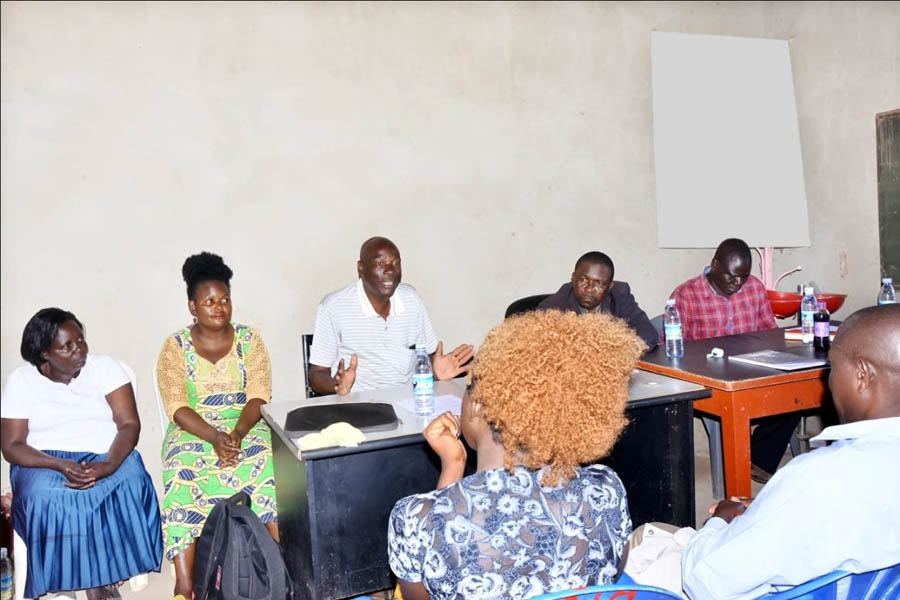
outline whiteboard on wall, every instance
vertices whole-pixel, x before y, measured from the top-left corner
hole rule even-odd
[[[808,219],[796,107],[788,42],[780,40],[659,32],[651,33],[653,120],[659,246],[673,248],[714,248],[724,238],[737,237],[756,247],[793,247],[809,245]]]

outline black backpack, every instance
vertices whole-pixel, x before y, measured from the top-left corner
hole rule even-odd
[[[194,566],[194,600],[289,600],[293,598],[293,588],[280,549],[256,514],[250,508],[250,498],[245,492],[239,492],[230,498],[217,504],[208,517],[196,546]]]

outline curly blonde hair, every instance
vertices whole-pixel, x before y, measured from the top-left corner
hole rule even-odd
[[[511,317],[489,332],[477,354],[473,369],[472,399],[481,404],[484,418],[498,432],[506,454],[506,469],[518,462],[531,469],[550,467],[542,482],[548,485],[560,484],[572,478],[578,465],[595,461],[608,454],[627,422],[625,415],[629,378],[638,358],[646,346],[624,321],[605,314],[579,314],[552,310],[531,312]]]

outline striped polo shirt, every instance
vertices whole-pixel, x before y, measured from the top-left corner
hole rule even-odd
[[[411,382],[413,350],[416,344],[424,344],[429,355],[436,350],[437,338],[421,297],[412,286],[401,282],[391,297],[389,317],[385,319],[378,315],[365,293],[361,279],[356,282],[325,296],[318,307],[310,356],[310,365],[330,366],[332,375],[336,373],[338,363],[342,358],[348,366],[352,354],[358,355],[357,373],[352,392],[402,385]]]

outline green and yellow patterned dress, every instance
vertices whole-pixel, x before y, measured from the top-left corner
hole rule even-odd
[[[162,518],[166,558],[170,560],[191,545],[199,536],[206,519],[215,504],[242,490],[250,495],[252,509],[264,523],[277,521],[274,473],[272,457],[271,430],[261,418],[242,440],[238,466],[222,468],[212,445],[170,422],[163,443],[162,451],[164,494]],[[229,353],[214,364],[196,354],[191,337],[191,327],[184,328],[166,340],[157,364],[158,385],[169,419],[182,407],[189,407],[214,428],[227,433],[233,430],[248,399],[257,398],[269,402],[271,397],[271,370],[268,354],[260,335],[246,326],[234,324],[234,343]]]

